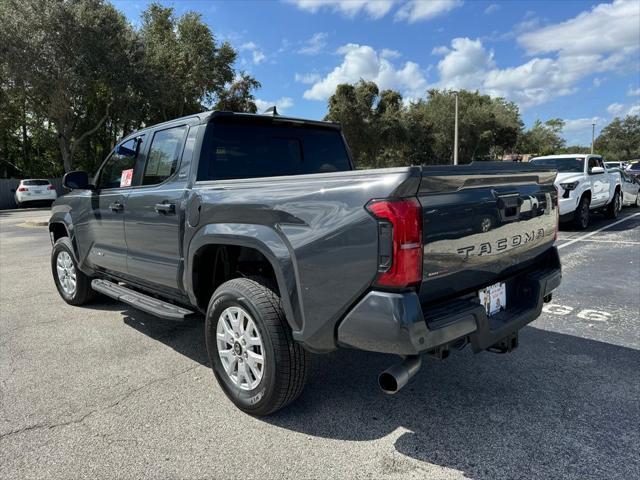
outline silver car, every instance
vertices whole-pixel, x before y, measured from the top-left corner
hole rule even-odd
[[[620,171],[621,179],[621,186],[623,194],[623,206],[627,205],[640,206],[640,178],[628,174],[624,171]]]

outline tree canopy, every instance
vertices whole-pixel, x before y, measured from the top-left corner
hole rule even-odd
[[[455,93],[447,90],[428,90],[426,98],[405,104],[400,93],[392,90],[379,91],[375,83],[362,81],[354,85],[346,84],[339,85],[329,100],[326,119],[342,123],[344,131],[359,166],[364,167],[378,167],[411,164],[426,164],[451,163],[453,158],[454,112]],[[494,158],[515,148],[523,126],[517,106],[506,100],[463,90],[459,94],[459,158],[461,163]]]
[[[245,111],[255,111],[252,92],[260,84],[245,73],[242,78],[246,85],[239,91],[234,80],[238,75],[234,67],[237,53],[227,42],[219,43],[200,15],[190,11],[177,18],[171,8],[152,3],[143,13],[141,27],[137,30],[106,0],[3,0],[0,4],[0,43],[3,47],[0,65],[0,173],[22,176],[53,176],[77,167],[94,170],[119,137],[138,127],[209,109],[220,99],[232,94],[237,101],[228,104],[227,108]]]
[[[595,141],[595,145],[596,151],[603,154],[606,160],[617,161],[626,161],[640,158],[640,116],[636,115],[630,115],[622,119],[617,117],[603,129]]]

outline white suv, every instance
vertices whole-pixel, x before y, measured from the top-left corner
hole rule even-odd
[[[556,169],[558,173],[555,183],[559,190],[559,209],[561,222],[573,220],[578,230],[587,228],[590,218],[590,212],[603,209],[609,218],[616,218],[622,206],[621,176],[618,170],[608,170],[601,156],[589,154],[565,154],[536,157],[530,161],[534,164]]]
[[[20,181],[20,183],[15,191],[15,203],[19,208],[28,202],[47,202],[52,203],[57,197],[56,189],[47,179],[25,179]]]

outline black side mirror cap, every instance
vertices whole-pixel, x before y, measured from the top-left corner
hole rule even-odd
[[[92,187],[89,182],[89,176],[87,172],[83,171],[73,171],[65,174],[63,178],[63,186],[69,190],[84,189],[91,189]]]

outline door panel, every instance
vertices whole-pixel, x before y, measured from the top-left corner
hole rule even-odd
[[[125,223],[127,246],[127,265],[130,276],[163,289],[169,289],[177,293],[181,290],[182,254],[182,225],[184,224],[182,202],[186,194],[187,182],[187,174],[182,171],[183,165],[180,161],[189,127],[185,124],[154,132],[148,151],[146,164],[140,180],[141,186],[132,189],[128,199]]]
[[[88,260],[91,265],[117,273],[126,273],[126,245],[124,233],[124,210],[127,200],[128,192],[112,192],[104,193],[94,192],[90,199],[91,207],[89,214],[89,230],[93,241],[88,254]]]
[[[95,189],[91,194],[89,211],[87,217],[87,229],[90,241],[90,246],[87,259],[92,266],[116,274],[127,274],[127,249],[124,226],[124,220],[129,194],[131,190],[131,180],[136,172],[136,163],[140,160],[139,153],[143,151],[144,134],[125,141],[117,146],[101,167],[95,181]]]

